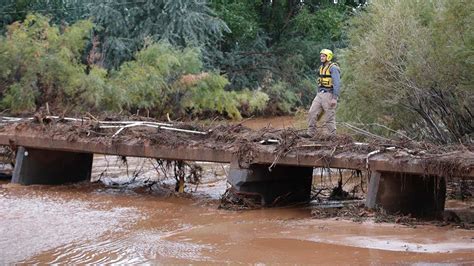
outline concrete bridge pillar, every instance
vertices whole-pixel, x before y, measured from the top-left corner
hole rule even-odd
[[[16,161],[12,177],[12,183],[16,183],[25,185],[36,184],[59,184],[83,181],[90,179],[93,159],[93,154],[45,150],[20,147],[17,149]]]
[[[233,188],[234,192],[243,196],[247,195],[260,197],[262,205],[269,206],[275,204],[289,203],[309,201],[310,197],[312,181],[312,167],[285,166],[277,165],[270,172],[268,169],[269,165],[252,164],[244,167],[239,166],[238,162],[232,162],[228,179]]]
[[[399,212],[403,214],[410,214],[416,217],[432,217],[440,215],[444,210],[446,194],[446,181],[444,177],[416,175],[412,174],[387,172],[374,172],[371,177],[365,205],[369,208],[381,207],[389,213],[395,213]]]

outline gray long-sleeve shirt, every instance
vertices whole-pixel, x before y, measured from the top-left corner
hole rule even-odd
[[[340,71],[338,66],[333,65],[330,69],[333,85],[333,94],[338,97],[339,97],[340,85]]]

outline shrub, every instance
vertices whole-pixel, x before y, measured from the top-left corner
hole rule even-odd
[[[455,142],[474,133],[473,116],[474,112],[472,86],[472,68],[473,34],[472,24],[474,1],[412,1],[408,0],[398,1],[383,0],[371,2],[367,11],[362,13],[353,20],[349,31],[350,47],[343,52],[342,68],[346,69],[343,79],[345,86],[339,112],[344,120],[368,123],[377,123],[408,132],[412,136],[436,141],[442,143]]]
[[[234,92],[225,91],[224,88],[229,82],[226,78],[215,73],[211,73],[198,81],[196,85],[189,88],[182,101],[182,107],[189,111],[194,115],[198,115],[207,112],[215,112],[226,115],[233,119],[240,119],[241,115],[238,109],[238,103],[236,95]]]
[[[290,89],[288,84],[284,82],[278,82],[266,88],[262,91],[268,95],[269,99],[265,113],[271,115],[276,115],[287,114],[291,113],[293,109],[298,101],[298,97],[293,90]]]
[[[16,22],[9,26],[6,37],[0,37],[0,95],[2,99],[0,103],[1,107],[8,109],[13,113],[31,112],[47,103],[53,108],[70,109],[79,109],[98,106],[103,94],[105,74],[98,69],[92,70],[92,75],[88,76],[85,72],[85,67],[80,61],[81,55],[85,45],[86,39],[92,27],[92,23],[88,21],[80,21],[69,27],[65,27],[61,32],[58,27],[49,25],[49,19],[43,16],[30,14],[22,23]]]
[[[238,104],[238,108],[241,114],[245,116],[250,116],[254,114],[258,114],[263,112],[267,106],[269,99],[268,95],[261,91],[251,91],[247,89],[242,90],[236,93],[236,97]]]

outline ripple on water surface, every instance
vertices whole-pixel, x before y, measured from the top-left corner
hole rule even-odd
[[[28,197],[17,198],[0,194],[0,245],[2,252],[0,258],[0,264],[19,262],[43,252],[68,244],[96,239],[107,233],[120,233],[124,227],[138,219],[141,215],[136,209],[126,207],[103,209],[93,203],[74,200],[66,200],[43,197]]]

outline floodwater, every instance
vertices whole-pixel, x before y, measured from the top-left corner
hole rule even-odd
[[[29,264],[69,263],[74,264],[96,263],[199,264],[273,264],[277,263],[308,264],[419,264],[433,263],[454,264],[474,264],[474,231],[455,228],[451,226],[441,227],[430,225],[411,227],[395,224],[366,222],[360,223],[334,219],[315,219],[311,217],[311,206],[235,211],[219,209],[219,198],[227,188],[225,177],[228,170],[226,165],[203,163],[203,184],[188,184],[183,195],[173,193],[174,179],[161,173],[158,177],[160,167],[156,162],[147,159],[129,158],[126,166],[118,157],[97,155],[94,159],[93,182],[56,186],[31,185],[25,186],[10,184],[7,179],[0,181],[0,264],[24,263]]]
[[[53,186],[34,185],[30,186],[21,186],[2,181],[0,188],[0,264],[11,263],[170,263],[216,264],[231,263],[255,263],[340,264],[431,263],[474,264],[474,231],[427,225],[414,228],[396,224],[376,224],[372,222],[359,223],[333,219],[311,219],[311,206],[238,211],[223,210],[218,208],[219,198],[226,188],[225,175],[228,166],[216,164],[201,164],[204,170],[203,184],[187,186],[185,195],[173,194],[174,178],[169,178],[152,185],[149,181],[159,173],[154,170],[157,166],[150,160],[130,158],[127,167],[116,157],[97,155],[94,160],[94,180],[101,178],[101,182]],[[133,183],[127,184],[136,176]]]

